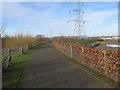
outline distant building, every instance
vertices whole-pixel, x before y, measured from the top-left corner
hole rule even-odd
[[[110,37],[103,37],[99,39],[108,40],[112,40],[112,38]]]
[[[40,35],[36,35],[36,38],[40,39],[41,38],[45,38],[45,36],[43,35],[38,34]]]
[[[114,40],[120,40],[120,37],[113,37]]]
[[[103,36],[105,37],[100,37],[100,39],[107,40],[119,40],[120,38],[120,37],[116,36]]]

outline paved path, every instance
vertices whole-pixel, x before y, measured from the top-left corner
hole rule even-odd
[[[106,84],[99,80],[98,80],[90,75],[79,68],[79,66],[73,63],[65,57],[59,53],[53,48],[52,48],[50,44],[44,44],[37,50],[35,52],[31,57],[31,58],[27,65],[23,75],[23,79],[21,81],[20,88],[107,88],[111,87],[107,85]]]

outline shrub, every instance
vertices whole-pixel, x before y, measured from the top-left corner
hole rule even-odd
[[[28,34],[25,34],[19,33],[15,35],[10,37],[11,36],[5,36],[2,40],[3,48],[7,48],[16,47],[28,44],[31,44],[37,42],[37,38],[34,37]]]

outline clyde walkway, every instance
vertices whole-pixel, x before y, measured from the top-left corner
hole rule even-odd
[[[78,67],[80,66],[74,63],[70,60],[64,56],[62,55],[51,46],[53,45],[46,43],[48,44],[44,44],[39,48],[32,54],[30,59],[27,64],[23,74],[23,77],[20,83],[19,88],[110,88],[110,86],[106,84],[102,81],[97,79],[81,69],[81,68]]]

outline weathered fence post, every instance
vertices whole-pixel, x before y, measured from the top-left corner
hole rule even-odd
[[[82,47],[82,55],[84,52],[84,47]]]
[[[2,89],[2,42],[1,33],[0,36],[0,90]]]
[[[84,47],[82,47],[82,56],[81,54],[82,58],[82,60],[84,57]],[[84,60],[83,60],[82,61],[83,65],[84,64]]]
[[[104,52],[104,66],[106,66],[106,49]]]
[[[70,50],[71,58],[73,58],[73,54],[72,45],[70,45]]]
[[[9,54],[9,66],[12,64],[11,53],[13,50],[11,49],[8,50]]]
[[[23,44],[21,47],[21,54],[25,53],[23,51]]]

